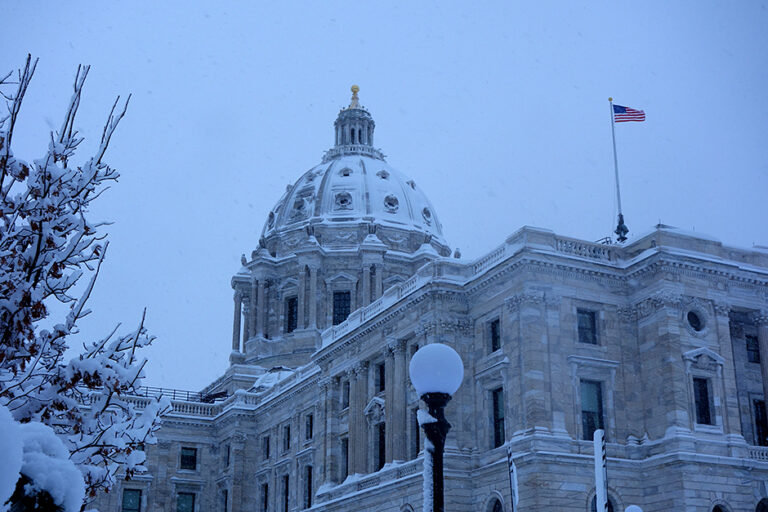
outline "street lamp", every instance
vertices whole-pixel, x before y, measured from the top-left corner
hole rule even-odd
[[[413,385],[420,397],[427,404],[428,415],[419,410],[419,423],[425,432],[427,440],[425,447],[429,460],[425,460],[425,511],[428,511],[431,503],[431,512],[444,512],[443,471],[443,456],[446,436],[451,427],[444,414],[444,408],[461,384],[464,372],[463,363],[457,352],[449,346],[437,342],[420,348],[412,357],[409,367],[409,374]],[[427,482],[430,471],[432,483],[430,504]]]

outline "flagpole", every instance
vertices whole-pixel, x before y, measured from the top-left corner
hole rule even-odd
[[[616,190],[618,210],[618,214],[617,227],[615,232],[618,236],[617,240],[620,242],[626,241],[626,235],[629,231],[624,223],[621,202],[617,154],[615,135],[615,129],[614,110],[612,101],[612,97],[609,97],[609,102],[611,121],[612,135],[615,177]]]

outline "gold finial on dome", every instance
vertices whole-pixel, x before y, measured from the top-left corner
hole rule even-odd
[[[360,89],[358,85],[352,85],[351,88],[352,94],[353,92],[350,104],[348,108],[351,109],[359,109],[360,107],[358,95],[359,89]]]

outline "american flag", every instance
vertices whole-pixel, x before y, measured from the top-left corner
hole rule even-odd
[[[644,111],[631,108],[613,104],[614,120],[616,122],[628,122],[630,121],[641,122],[645,121],[645,115]]]

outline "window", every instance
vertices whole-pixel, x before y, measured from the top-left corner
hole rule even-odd
[[[593,311],[578,309],[577,311],[578,327],[578,341],[582,343],[597,345],[596,319],[596,313]]]
[[[342,382],[341,404],[342,408],[348,408],[350,403],[350,381],[346,380]]]
[[[267,512],[269,508],[269,484],[264,482],[261,486],[261,496],[262,512]]]
[[[195,493],[190,493],[182,492],[177,494],[177,503],[176,512],[194,512],[195,508]]]
[[[727,512],[727,510],[723,507],[719,505],[715,505],[712,510],[712,512]]]
[[[748,362],[755,363],[760,363],[760,355],[759,344],[757,336],[750,335],[746,335],[746,344],[747,356]]]
[[[386,450],[386,424],[383,422],[376,425],[376,436],[375,467],[375,471],[379,471],[385,464]]]
[[[283,512],[289,512],[289,475],[285,474],[282,478],[283,488]]]
[[[592,501],[591,502],[591,510],[592,512],[596,512],[597,510],[597,506],[596,497],[593,497]],[[614,512],[614,506],[611,499],[609,497],[607,508],[607,512]]]
[[[290,448],[290,441],[291,431],[290,424],[287,424],[283,426],[283,434],[282,445],[283,451],[288,451]]]
[[[341,440],[341,481],[345,480],[349,474],[349,442],[348,437],[342,437]]]
[[[418,422],[418,407],[411,409],[411,431],[412,431],[410,447],[410,460],[417,458],[420,450],[420,426]]]
[[[195,448],[181,447],[180,465],[180,469],[187,470],[196,470],[196,459],[197,451]]]
[[[581,380],[580,384],[581,392],[581,407],[583,438],[585,440],[592,441],[595,430],[604,429],[603,418],[602,383],[597,381]]]
[[[229,444],[227,444],[225,448],[225,467],[229,467],[230,463],[231,452],[231,448]]]
[[[503,395],[503,388],[500,387],[491,391],[492,403],[492,417],[493,439],[493,447],[495,448],[501,446],[504,442],[505,438],[504,417],[505,407]]]
[[[755,511],[756,512],[768,512],[768,498],[763,498],[757,505]]]
[[[309,440],[313,438],[313,433],[314,421],[313,414],[311,413],[306,415],[305,420],[305,440]]]
[[[345,321],[350,314],[351,298],[351,293],[348,291],[335,291],[333,294],[333,325],[337,325]]]
[[[493,320],[488,323],[488,335],[490,352],[495,352],[501,348],[500,321],[498,318]]]
[[[310,508],[312,505],[313,488],[312,490],[313,468],[310,464],[305,469],[305,477],[304,500],[304,508]]]
[[[265,435],[262,439],[262,447],[263,457],[265,460],[270,458],[270,437],[269,435]]]
[[[121,512],[141,512],[141,497],[142,491],[135,489],[124,489],[122,496],[122,503]]]
[[[285,332],[290,333],[296,330],[297,326],[298,312],[298,300],[295,296],[293,297],[289,297],[285,299]]]
[[[498,499],[494,499],[492,503],[487,509],[491,512],[503,512],[503,507],[501,503]]]
[[[225,489],[222,492],[222,503],[223,509],[222,507],[223,512],[227,512],[228,508],[228,491],[229,490]]]
[[[768,446],[768,418],[766,417],[765,402],[762,400],[754,400],[753,402],[755,423],[755,444],[761,446]]]
[[[375,388],[377,393],[385,391],[386,383],[386,369],[384,363],[378,363],[375,368]]]
[[[708,379],[704,378],[693,378],[694,395],[696,419],[696,423],[701,424],[711,425],[712,423],[709,395],[709,388]]]

